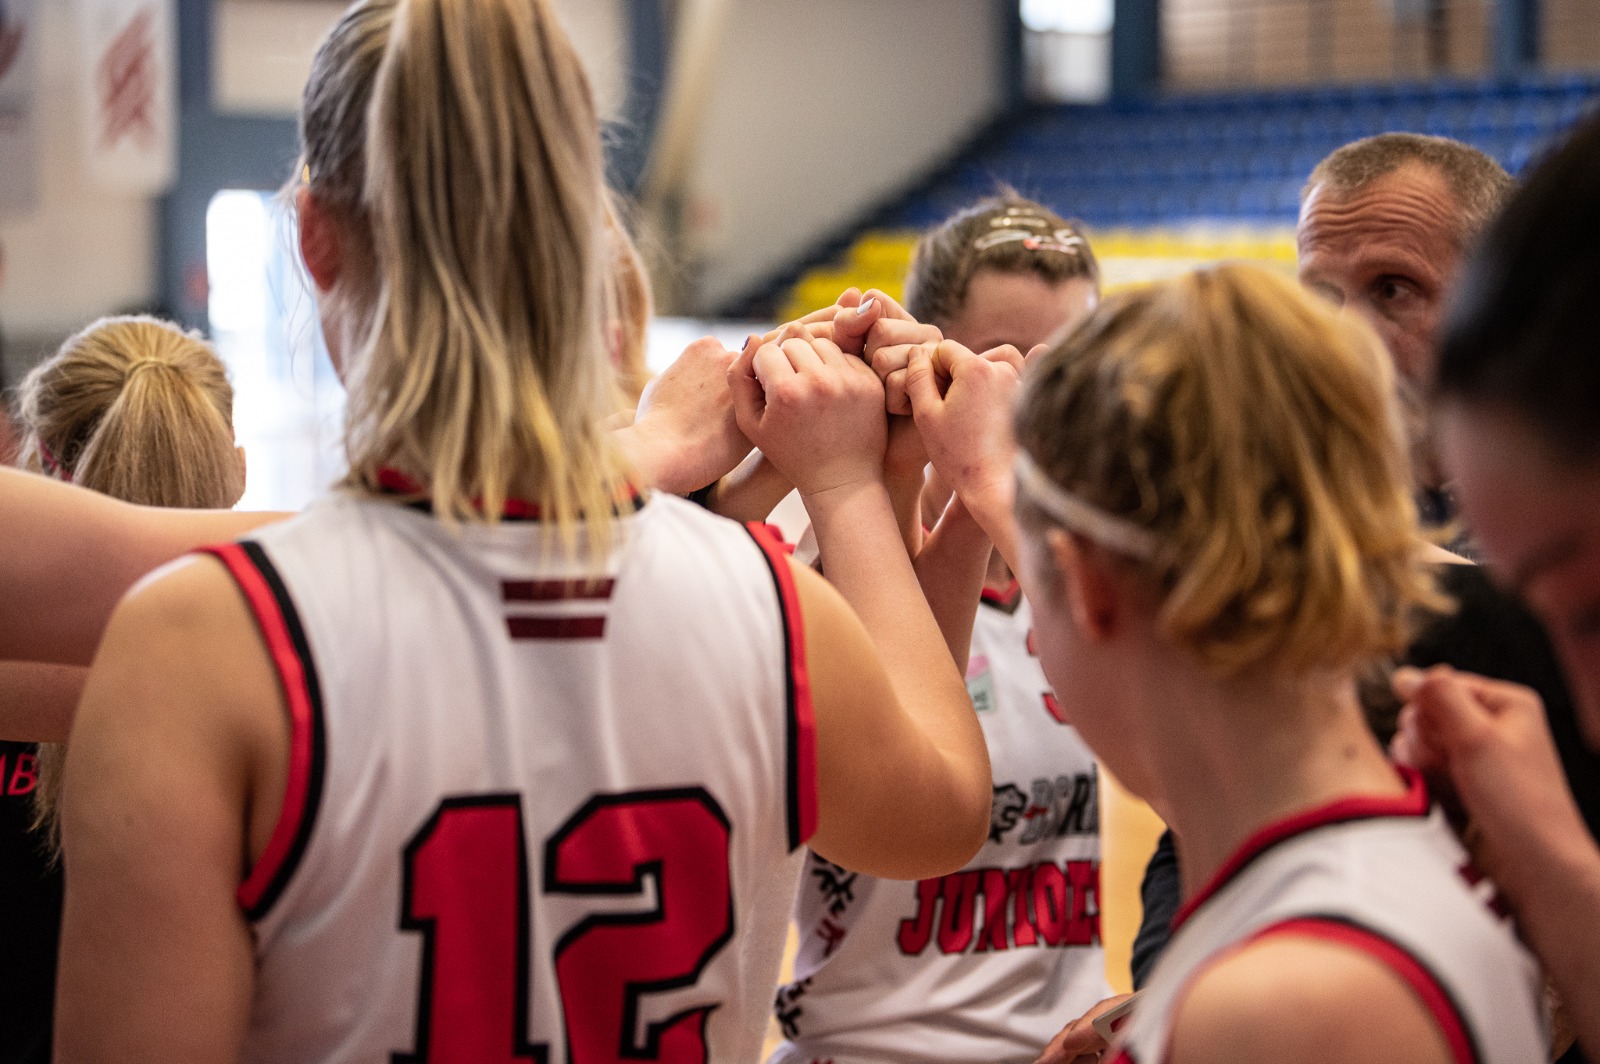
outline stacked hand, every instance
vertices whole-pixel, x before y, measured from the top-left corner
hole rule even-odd
[[[795,322],[771,338],[753,337],[727,374],[740,429],[805,497],[865,483],[882,483],[887,434],[882,385],[862,359],[848,354],[828,335],[832,330]]]

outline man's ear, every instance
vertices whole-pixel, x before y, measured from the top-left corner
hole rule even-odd
[[[336,217],[312,192],[309,186],[301,186],[296,192],[296,210],[301,257],[317,289],[323,292],[331,291],[339,279],[344,263],[344,253],[341,231]]]
[[[1090,643],[1103,643],[1117,631],[1121,607],[1117,584],[1103,552],[1096,550],[1085,550],[1083,542],[1062,529],[1052,528],[1046,532],[1046,541],[1061,579],[1074,622]]]

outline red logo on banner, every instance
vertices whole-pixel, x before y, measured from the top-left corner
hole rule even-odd
[[[100,97],[102,148],[111,149],[130,135],[143,149],[154,146],[157,133],[153,113],[158,82],[153,26],[155,18],[148,6],[138,13],[112,41],[98,65],[97,81]]]

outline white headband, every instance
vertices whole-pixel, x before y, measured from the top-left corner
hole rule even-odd
[[[1105,547],[1141,560],[1152,559],[1160,547],[1159,537],[1150,530],[1102,510],[1056,484],[1044,474],[1025,451],[1019,451],[1014,467],[1019,488],[1039,507],[1065,527]]]

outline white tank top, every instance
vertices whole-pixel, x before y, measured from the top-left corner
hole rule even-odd
[[[617,521],[617,546],[600,580],[574,564],[537,520],[448,530],[427,513],[391,502],[335,497],[245,543],[218,549],[256,615],[285,690],[293,724],[289,784],[279,828],[239,893],[255,933],[256,981],[244,1061],[466,1064],[677,1060],[754,1061],[760,1051],[805,842],[816,820],[814,736],[795,588],[776,540],[660,494]]]
[[[774,1012],[786,1041],[770,1064],[885,1062],[1031,1062],[1065,1022],[1109,995],[1099,923],[1099,806],[1095,759],[1072,728],[1064,723],[1030,642],[1031,613],[1022,598],[987,595],[975,622],[967,681],[987,741],[995,779],[990,839],[966,869],[938,879],[902,883],[851,873],[810,855],[796,905],[800,944],[794,982],[778,989]]]
[[[1260,831],[1227,862],[1209,886],[1184,905],[1174,921],[1176,933],[1122,1034],[1116,1063],[1161,1064],[1166,1060],[1172,1019],[1191,981],[1228,949],[1266,935],[1295,933],[1365,950],[1405,981],[1430,1011],[1459,1064],[1544,1064],[1548,1050],[1541,977],[1533,959],[1515,938],[1508,920],[1494,912],[1492,884],[1477,875],[1440,811],[1432,809],[1420,777],[1408,772],[1409,793],[1401,798],[1356,798],[1303,813]]]

